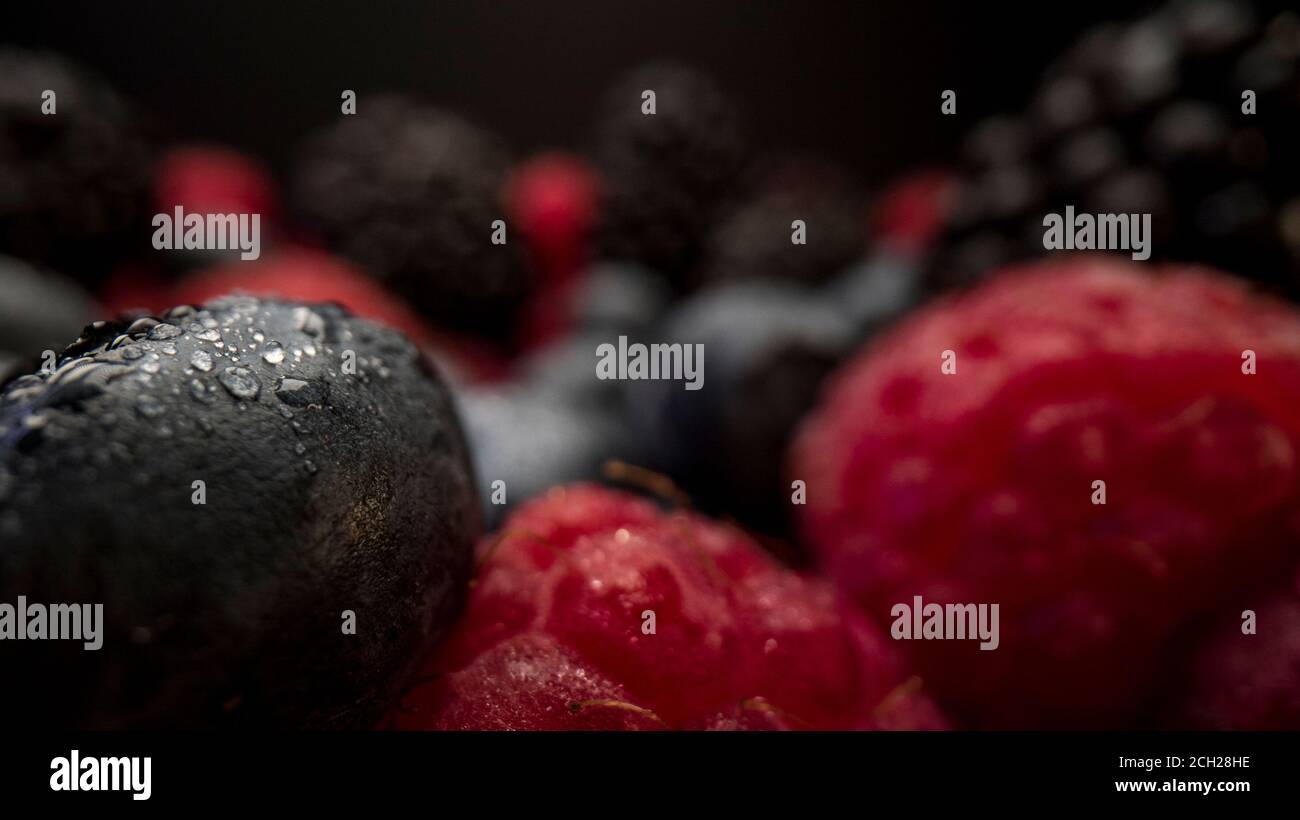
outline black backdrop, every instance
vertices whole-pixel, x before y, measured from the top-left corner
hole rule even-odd
[[[1132,2],[1045,3],[1026,7],[994,2],[785,0],[457,0],[342,2],[132,2],[72,4],[26,0],[3,0],[0,41],[58,49],[91,65],[149,108],[179,137],[228,143],[260,155],[279,169],[303,132],[336,116],[340,90],[409,89],[471,115],[502,132],[518,151],[581,145],[595,100],[611,76],[647,58],[670,55],[710,70],[743,101],[760,147],[815,152],[854,168],[869,182],[879,182],[919,162],[940,159],[972,121],[987,112],[1019,107],[1041,66],[1092,22],[1138,14],[1146,5]],[[938,116],[938,93],[949,86],[958,90],[958,118]]]

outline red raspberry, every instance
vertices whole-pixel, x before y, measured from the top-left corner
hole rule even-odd
[[[260,213],[262,236],[267,238],[278,227],[280,210],[277,192],[268,172],[257,162],[233,150],[208,146],[190,146],[170,151],[160,162],[153,185],[154,206],[158,211],[169,214],[178,204],[190,213]]]
[[[1300,578],[1290,593],[1277,596],[1255,609],[1255,633],[1243,634],[1242,607],[1224,612],[1218,628],[1195,656],[1185,695],[1179,698],[1168,723],[1177,728],[1224,730],[1300,730]]]
[[[507,369],[504,359],[484,344],[453,333],[433,329],[407,305],[351,263],[325,252],[298,247],[285,246],[257,261],[229,263],[200,271],[178,283],[169,301],[174,304],[202,304],[214,298],[238,291],[258,295],[271,295],[302,302],[333,302],[343,305],[356,315],[381,322],[401,331],[418,344],[436,354],[435,358],[448,367],[453,381],[491,381],[501,377]]]
[[[412,690],[395,721],[400,728],[582,729],[587,728],[940,728],[943,724],[914,678],[907,678],[887,642],[827,585],[779,567],[742,531],[687,512],[664,514],[647,501],[587,484],[557,488],[517,510],[500,534],[480,545],[482,567],[463,623],[425,669],[428,681]],[[654,634],[643,631],[647,612],[654,612]]]
[[[1141,713],[1178,629],[1234,592],[1295,564],[1300,537],[1296,454],[1300,441],[1300,320],[1289,306],[1250,294],[1242,285],[1204,270],[1174,269],[1154,275],[1108,257],[1088,256],[1016,270],[970,294],[925,310],[882,339],[841,371],[793,447],[791,477],[808,482],[802,525],[826,569],[882,623],[891,623],[891,608],[920,594],[925,602],[999,604],[1001,645],[982,652],[973,641],[905,641],[905,645],[943,708],[977,727],[1126,725]],[[941,373],[943,351],[956,352],[956,374]],[[1106,481],[1106,505],[1093,505],[1095,480]],[[1254,350],[1258,373],[1246,376],[1243,350]]]
[[[945,170],[935,169],[912,173],[895,182],[883,192],[873,214],[873,231],[882,244],[906,252],[921,252],[930,248],[942,232],[954,202],[957,185],[956,176]]]
[[[599,187],[596,172],[581,159],[560,153],[548,153],[529,160],[513,172],[507,194],[512,221],[520,226],[534,268],[540,275],[539,284],[520,323],[519,338],[525,348],[535,348],[562,335],[568,328],[571,317],[570,301],[589,260]]]

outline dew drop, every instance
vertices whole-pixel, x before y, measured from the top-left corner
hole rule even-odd
[[[279,342],[273,341],[268,343],[262,353],[262,357],[268,364],[277,365],[281,363],[284,359],[284,350],[282,346]]]
[[[154,328],[159,325],[158,320],[150,317],[141,317],[132,322],[126,329],[126,334],[135,335],[143,335],[151,333]]]
[[[293,317],[296,329],[314,337],[320,337],[324,334],[325,328],[324,320],[316,313],[307,307],[294,308]]]
[[[137,412],[143,417],[152,419],[163,415],[165,411],[165,407],[154,396],[146,394],[137,399],[136,406]]]
[[[122,349],[121,355],[123,359],[130,360],[137,360],[144,356],[144,352],[140,347],[134,346],[127,346]]]
[[[191,356],[190,363],[195,369],[201,372],[210,372],[214,367],[211,355],[207,352],[202,350],[196,350]]]
[[[148,333],[148,339],[153,340],[164,340],[174,338],[183,334],[181,328],[173,324],[167,323],[163,323],[153,326]]]
[[[188,382],[188,387],[191,397],[197,401],[204,403],[210,403],[214,400],[215,396],[211,386],[198,379],[193,379]]]
[[[260,382],[256,374],[244,367],[226,367],[217,379],[227,391],[236,398],[250,400],[256,398],[260,390]]]
[[[304,407],[315,404],[319,405],[324,403],[328,395],[328,385],[322,382],[304,380],[291,377],[283,377],[276,387],[276,395],[283,403],[296,407]]]

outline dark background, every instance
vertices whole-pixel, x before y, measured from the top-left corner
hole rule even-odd
[[[969,124],[989,112],[1018,108],[1044,64],[1094,21],[1134,17],[1152,4],[1129,2],[1013,4],[895,0],[868,2],[737,0],[477,0],[473,2],[131,2],[76,4],[4,0],[0,40],[54,49],[84,61],[159,117],[170,134],[185,139],[226,143],[250,151],[281,170],[297,139],[314,126],[336,119],[342,88],[365,92],[395,89],[414,91],[498,129],[521,154],[545,147],[581,148],[598,96],[614,76],[648,58],[677,57],[710,71],[741,100],[761,148],[810,152],[844,163],[875,184],[917,164],[942,159]],[[939,93],[947,87],[958,91],[958,117],[939,116]]]

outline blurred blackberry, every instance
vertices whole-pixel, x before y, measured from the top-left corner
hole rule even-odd
[[[1300,19],[1292,12],[1266,16],[1231,0],[1192,0],[1168,3],[1153,14],[1130,23],[1101,25],[1087,32],[1046,73],[1026,112],[1018,117],[992,117],[979,124],[965,140],[959,198],[929,269],[928,282],[934,289],[971,283],[996,266],[1042,253],[1043,216],[1072,204],[1081,213],[1152,213],[1153,258],[1211,264],[1252,278],[1271,289],[1300,295],[1300,187],[1295,146],[1300,138]],[[1257,93],[1257,114],[1242,114],[1242,92],[1249,89]]]
[[[707,234],[719,216],[738,194],[748,152],[738,109],[712,79],[686,67],[673,64],[651,64],[638,69],[616,84],[607,95],[596,124],[594,155],[604,188],[596,242],[599,257],[637,261],[665,274],[679,289],[691,285]],[[642,114],[642,93],[647,90],[655,91],[656,114]]]
[[[291,205],[306,224],[319,232],[332,248],[358,262],[442,326],[504,340],[533,286],[533,278],[525,263],[521,237],[508,234],[506,245],[492,244],[492,222],[507,217],[502,199],[511,161],[502,143],[493,135],[449,112],[394,95],[360,100],[357,113],[307,138],[292,174],[290,190]]]
[[[147,210],[151,152],[143,124],[122,99],[98,77],[62,58],[51,54],[0,47],[0,251],[60,270],[87,284],[96,284],[108,275],[114,262],[131,252],[149,247]],[[54,91],[55,114],[42,114],[43,92]]]
[[[756,194],[731,212],[718,224],[707,241],[706,281],[752,279],[799,282],[807,284],[821,283],[842,272],[863,253],[866,243],[866,215],[861,196],[851,183],[848,171],[825,164],[804,161],[784,164],[762,175]],[[804,223],[804,244],[794,244],[792,224],[799,219]]]

